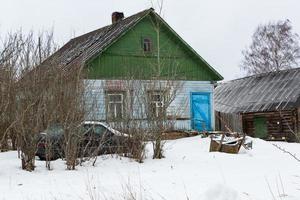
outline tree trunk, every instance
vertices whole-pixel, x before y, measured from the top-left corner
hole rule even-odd
[[[30,171],[30,172],[34,170],[35,166],[35,156],[30,155],[26,155],[23,151],[21,155],[22,168],[23,170]]]

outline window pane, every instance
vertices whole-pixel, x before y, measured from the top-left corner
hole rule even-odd
[[[148,38],[144,38],[143,41],[143,47],[144,51],[151,51],[151,40]]]
[[[118,118],[122,118],[122,104],[118,104],[120,103],[116,104],[115,103],[116,108],[116,112],[115,115],[116,113],[115,117]]]
[[[157,101],[158,102],[162,101],[162,98],[160,94],[156,94],[152,95],[152,101]]]
[[[123,114],[123,110],[122,110],[123,108],[122,103],[109,103],[108,117],[111,118],[122,118]]]
[[[165,110],[164,107],[157,107],[157,115],[162,116],[166,115],[165,114]]]
[[[122,101],[122,94],[110,94],[108,95],[109,97],[109,101],[112,102],[118,102]]]
[[[115,107],[113,103],[110,103],[108,106],[108,117],[111,118],[115,118],[115,111],[114,107]]]
[[[156,115],[156,104],[155,103],[151,103],[150,106],[150,112],[155,115]]]

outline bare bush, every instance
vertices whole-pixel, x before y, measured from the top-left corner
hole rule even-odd
[[[3,150],[8,150],[15,147],[15,141],[13,132],[13,128],[12,128],[15,121],[16,96],[15,94],[16,84],[14,74],[14,69],[10,67],[5,64],[1,65],[0,63],[0,151]],[[13,138],[13,140],[11,140],[11,144],[8,143],[9,139],[9,138]]]
[[[156,38],[155,39],[155,48],[151,49],[151,56],[145,52],[144,56],[150,71],[150,77],[145,81],[143,71],[137,72],[130,72],[120,80],[115,80],[116,83],[123,87],[114,87],[104,88],[109,94],[120,93],[125,100],[125,107],[122,115],[113,117],[107,116],[107,121],[118,129],[122,130],[130,136],[129,141],[129,152],[132,152],[131,156],[135,158],[138,162],[142,162],[145,156],[145,141],[151,141],[154,153],[153,156],[154,159],[164,157],[163,152],[164,143],[163,138],[163,133],[164,133],[172,128],[176,119],[176,113],[170,113],[170,106],[181,89],[183,82],[179,81],[177,71],[178,63],[172,59],[172,51],[168,52],[161,52],[161,40],[160,36],[161,32],[161,22],[153,18],[151,22],[154,28]],[[108,115],[110,108],[106,104],[106,108]],[[167,61],[171,60],[172,64]],[[112,85],[114,81],[110,81]]]
[[[106,121],[114,128],[121,131],[122,134],[127,134],[123,136],[126,138],[126,144],[122,144],[119,148],[118,152],[123,155],[127,156],[141,163],[145,157],[145,149],[147,137],[147,133],[145,127],[145,120],[143,119],[145,116],[145,109],[140,97],[143,95],[143,87],[141,87],[142,82],[129,77],[127,80],[115,80],[108,83],[104,84],[102,89],[106,92],[107,97],[105,98],[106,104]],[[116,104],[110,104],[110,98],[118,97],[118,95],[122,95],[123,103],[123,107],[121,108]]]
[[[64,130],[65,150],[64,152],[67,160],[67,169],[74,169],[76,164],[77,150],[79,139],[80,124],[83,120],[84,114],[83,96],[84,92],[83,80],[81,74],[81,68],[73,67],[71,71],[65,70],[55,63],[42,63],[46,58],[54,52],[57,48],[53,38],[53,32],[45,32],[37,36],[32,32],[26,35],[19,31],[15,33],[9,34],[1,52],[1,66],[0,70],[6,73],[1,73],[1,102],[0,107],[1,111],[1,120],[0,124],[1,130],[1,143],[6,142],[9,137],[13,139],[16,138],[17,144],[21,152],[22,168],[30,171],[34,170],[34,166],[35,154],[40,133],[54,124],[61,124]],[[15,134],[7,134],[11,132]]]
[[[42,124],[38,126],[32,125],[38,122],[29,116],[41,108],[40,107],[36,107],[42,95],[37,95],[37,91],[34,90],[41,78],[36,76],[36,73],[32,73],[31,83],[29,84],[28,80],[21,80],[24,74],[31,70],[53,52],[54,48],[53,36],[53,32],[39,34],[37,38],[32,31],[26,35],[21,32],[23,31],[16,31],[18,32],[8,34],[1,46],[0,59],[1,81],[1,101],[0,105],[1,113],[0,131],[1,135],[1,143],[4,144],[10,139],[13,148],[20,147],[22,152],[22,168],[31,171],[34,167],[35,143],[33,141],[37,138],[30,134],[24,134],[27,132],[34,132],[41,128]],[[25,100],[29,95],[30,92],[31,97]]]
[[[59,122],[63,125],[64,133],[64,150],[66,161],[67,169],[74,170],[76,165],[76,161],[78,157],[79,153],[79,146],[82,139],[82,124],[84,120],[85,113],[84,98],[84,86],[83,81],[81,75],[81,69],[74,70],[70,73],[68,73],[68,77],[65,78],[61,81],[65,81],[63,85],[63,92],[60,92],[61,95],[60,100],[60,107],[58,112],[60,117]]]
[[[151,87],[148,91],[147,107],[148,113],[147,111],[148,117],[147,115],[148,121],[148,128],[150,132],[150,139],[152,143],[153,151],[153,159],[160,159],[164,157],[164,146],[165,142],[163,139],[163,133],[164,133],[172,129],[174,122],[172,118],[168,116],[168,109],[175,98],[177,94],[181,87],[181,82],[177,81],[169,80],[163,81],[154,81],[147,87]],[[161,107],[160,107],[156,104],[161,104]]]
[[[117,104],[107,105],[107,122],[111,124],[116,129],[128,135],[127,140],[127,155],[139,162],[143,162],[146,155],[145,149],[147,141],[150,141],[153,145],[153,149],[154,153],[153,158],[163,158],[163,147],[165,142],[163,140],[163,133],[173,128],[174,123],[174,119],[169,116],[168,109],[176,96],[182,84],[180,81],[166,80],[137,80],[133,79],[109,81],[109,86],[104,86],[103,90],[107,91],[106,101],[110,102],[108,98],[116,98],[117,95],[121,101],[123,97],[123,108]],[[123,86],[118,88],[116,85]],[[112,105],[112,109],[108,107]],[[110,112],[114,112],[112,116]]]
[[[16,109],[16,86],[18,68],[19,54],[21,50],[23,45],[22,38],[19,33],[13,33],[15,34],[10,34],[4,39],[2,44],[0,44],[0,150],[7,150],[10,148],[8,144],[8,140],[10,139],[12,148],[15,149],[16,147],[16,138],[13,132],[13,126],[16,121],[15,119]]]

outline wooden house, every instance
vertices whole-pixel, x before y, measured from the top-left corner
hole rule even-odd
[[[225,124],[234,131],[242,131],[250,136],[271,140],[283,140],[294,141],[297,134],[299,135],[300,127],[300,68],[286,70],[273,72],[256,75],[234,80],[224,83],[218,85],[215,91],[215,106],[217,123],[216,128],[219,130],[226,130]]]
[[[164,107],[164,96],[160,91],[162,86],[171,80],[181,86],[176,96],[165,112],[168,118],[175,120],[174,129],[194,129],[199,131],[210,130],[214,129],[213,95],[215,82],[223,79],[221,75],[213,68],[192,48],[151,8],[138,13],[129,17],[125,18],[123,13],[115,11],[112,15],[112,24],[72,39],[48,59],[45,63],[57,63],[63,67],[67,68],[71,68],[75,66],[82,66],[88,71],[88,77],[85,83],[92,83],[92,87],[88,88],[90,104],[93,97],[96,108],[86,116],[88,120],[98,120],[103,121],[116,120],[122,120],[125,114],[130,113],[131,117],[135,119],[141,119],[145,117],[136,114],[137,104],[135,97],[142,94],[136,91],[136,87],[128,88],[128,79],[136,85],[153,85],[153,80],[160,83],[160,87],[148,87],[149,102],[152,112],[156,113]]]

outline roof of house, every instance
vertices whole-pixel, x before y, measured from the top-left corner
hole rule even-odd
[[[90,59],[106,50],[110,46],[121,37],[129,30],[137,24],[141,20],[146,16],[152,14],[156,17],[169,29],[178,37],[181,41],[185,45],[199,58],[207,65],[212,72],[216,74],[221,81],[224,78],[213,68],[175,32],[158,14],[156,14],[153,8],[150,8],[112,24],[80,36],[72,39],[50,57],[44,61],[43,65],[51,65],[55,64],[67,68],[73,66],[84,66]]]
[[[229,113],[241,113],[258,112],[282,110],[287,110],[293,108],[300,107],[300,68],[291,69],[273,72],[265,73],[234,80],[220,84],[216,87],[214,96],[215,102],[215,110],[220,112]]]
[[[72,39],[68,42],[61,48],[46,60],[44,64],[56,64],[65,67],[65,66],[81,65],[85,63],[89,58],[95,54],[98,54],[105,50],[111,43],[119,37],[124,34],[125,30],[127,30],[134,26],[138,21],[149,13],[152,9],[148,9],[131,16],[120,21],[93,31]]]

